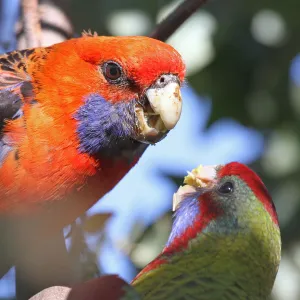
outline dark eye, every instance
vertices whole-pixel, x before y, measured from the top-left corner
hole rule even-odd
[[[105,78],[109,81],[114,83],[119,81],[118,80],[121,78],[122,75],[122,71],[121,68],[118,64],[113,62],[109,62],[104,65],[103,71]]]
[[[228,181],[229,182],[226,182],[223,184],[218,188],[218,192],[222,194],[228,194],[233,192],[234,191],[234,187],[232,182]]]

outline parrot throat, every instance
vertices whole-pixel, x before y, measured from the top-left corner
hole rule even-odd
[[[74,117],[78,122],[77,131],[80,142],[80,151],[91,155],[98,159],[105,159],[124,158],[130,162],[143,153],[147,147],[147,145],[134,140],[136,133],[136,121],[134,108],[135,106],[135,101],[125,102],[114,104],[106,100],[98,94],[91,94],[85,98],[84,103],[77,112]]]
[[[210,197],[207,193],[202,195],[199,193],[192,196],[192,199],[188,197],[181,202],[174,216],[174,220],[171,233],[168,241],[163,251],[164,254],[171,254],[182,251],[187,248],[191,240],[195,239],[199,233],[200,233],[214,220],[218,218],[223,215],[222,209],[213,202]]]
[[[141,277],[145,274],[161,265],[167,264],[169,260],[175,255],[183,251],[187,248],[191,240],[195,239],[200,232],[213,220],[223,213],[221,212],[206,195],[201,195],[201,192],[186,198],[181,202],[174,215],[174,219],[172,229],[169,238],[165,247],[160,255],[146,266],[136,277],[133,281],[134,281]],[[210,210],[214,211],[211,213],[206,213]],[[199,202],[199,197],[203,198]],[[201,201],[206,200],[208,201]]]

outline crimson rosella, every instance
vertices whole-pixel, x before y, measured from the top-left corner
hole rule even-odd
[[[0,203],[1,240],[0,269],[1,276],[8,269],[17,257],[12,249],[20,250],[28,262],[20,260],[20,264],[29,265],[31,271],[25,272],[21,276],[28,279],[30,274],[35,274],[33,261],[39,260],[42,264],[37,264],[37,269],[45,263],[39,255],[50,247],[41,237],[53,236],[66,225],[72,222],[94,204],[98,199],[111,190],[136,163],[148,144],[154,144],[163,139],[179,120],[182,106],[180,88],[185,76],[185,66],[179,53],[170,46],[157,40],[145,37],[111,37],[97,36],[86,33],[82,37],[69,40],[52,46],[11,52],[0,56]],[[56,249],[52,250],[54,262]]]
[[[185,67],[179,54],[170,46],[162,42],[146,37],[108,37],[84,36],[44,48],[38,48],[12,52],[0,57],[0,95],[1,99],[0,116],[1,133],[0,156],[0,213],[5,214],[33,215],[35,211],[53,211],[64,214],[64,221],[59,226],[68,224],[117,184],[120,180],[136,162],[147,143],[154,144],[163,138],[176,124],[179,119],[181,111],[180,85],[184,78]],[[68,209],[62,210],[62,204]],[[78,210],[71,209],[78,205]]]

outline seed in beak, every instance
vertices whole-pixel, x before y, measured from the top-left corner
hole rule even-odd
[[[183,200],[190,194],[196,193],[198,188],[204,188],[208,187],[216,181],[216,177],[217,173],[216,168],[218,166],[203,166],[201,165],[194,169],[190,172],[188,170],[188,174],[184,179],[184,186],[180,186],[178,190],[173,196],[173,211],[175,211],[178,207],[181,201]]]
[[[188,174],[184,179],[184,183],[191,186],[198,187],[205,187],[215,181],[216,175],[216,167],[218,166],[205,166],[199,165],[198,167],[194,169],[190,172],[188,170]]]

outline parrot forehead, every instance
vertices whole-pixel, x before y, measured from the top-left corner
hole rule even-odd
[[[78,53],[82,59],[96,65],[100,65],[107,61],[115,61],[121,65],[128,78],[129,78],[142,85],[147,86],[151,85],[161,74],[173,74],[178,75],[180,81],[184,81],[185,71],[185,66],[180,55],[172,46],[157,40],[151,38],[139,36],[121,37],[105,37],[98,36],[96,37],[83,37],[76,39],[76,48]]]

